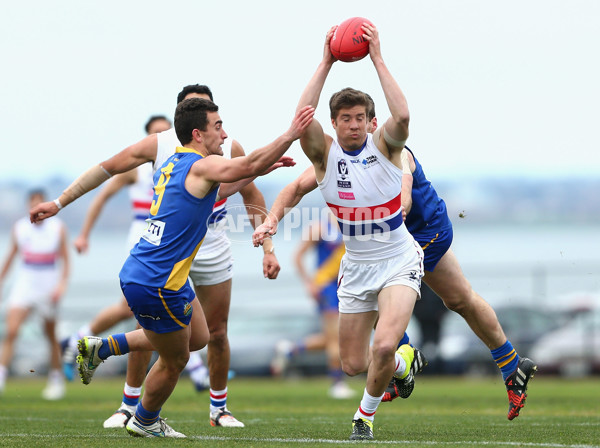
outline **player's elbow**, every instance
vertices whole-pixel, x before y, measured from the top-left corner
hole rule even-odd
[[[408,110],[399,113],[394,116],[394,119],[396,126],[405,130],[406,136],[408,136],[408,132],[410,119],[410,115]]]

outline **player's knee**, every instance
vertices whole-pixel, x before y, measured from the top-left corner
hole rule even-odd
[[[462,314],[466,309],[468,309],[473,300],[474,292],[468,283],[456,288],[450,293],[446,294],[442,298],[445,305],[449,310]]]
[[[210,344],[222,345],[228,342],[227,330],[227,326],[226,321],[224,324],[219,326],[209,327],[210,339]]]
[[[372,349],[372,355],[373,359],[383,360],[390,359],[390,360],[394,358],[394,355],[397,349],[397,345],[392,342],[384,341],[373,344]]]
[[[179,375],[183,371],[189,360],[189,352],[183,352],[169,361],[166,365],[167,370],[170,375]]]
[[[366,371],[368,366],[366,360],[354,359],[345,359],[347,360],[342,359],[341,362],[342,371],[348,375],[352,377],[362,373]]]

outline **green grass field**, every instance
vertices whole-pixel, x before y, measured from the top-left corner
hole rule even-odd
[[[230,382],[228,407],[246,424],[246,428],[214,428],[210,426],[208,416],[208,393],[196,393],[188,379],[183,378],[161,413],[172,426],[188,436],[187,440],[153,440],[132,438],[123,430],[104,430],[102,424],[120,402],[123,379],[97,378],[88,387],[78,383],[69,383],[67,398],[58,402],[46,402],[39,397],[45,383],[38,379],[9,379],[4,395],[0,399],[0,447],[134,447],[168,443],[170,447],[197,445],[211,447],[327,447],[357,443],[366,446],[453,447],[457,446],[514,447],[600,447],[600,379],[572,380],[536,377],[530,385],[528,402],[518,418],[511,422],[506,419],[507,399],[501,379],[441,378],[419,377],[413,394],[409,399],[380,404],[375,423],[375,442],[348,442],[352,417],[360,399],[335,401],[327,397],[328,379],[281,380],[236,378]],[[363,378],[357,378],[350,384],[361,394],[363,385]]]

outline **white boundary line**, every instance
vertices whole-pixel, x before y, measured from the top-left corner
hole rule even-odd
[[[436,446],[462,446],[466,445],[473,446],[501,445],[510,447],[514,446],[525,447],[562,448],[600,448],[600,445],[565,444],[555,443],[535,443],[492,441],[450,441],[446,442],[436,441],[408,440],[387,440],[382,441],[374,440],[369,440],[369,444],[386,445],[414,445],[416,444]],[[202,436],[191,436],[187,439],[210,441],[234,441],[284,443],[288,444],[295,443],[301,444],[306,443],[343,444],[356,444],[356,441],[345,440],[327,439],[295,438],[269,438],[247,437]],[[46,434],[0,433],[0,436],[4,438],[28,438],[55,439],[70,438],[83,439],[91,437],[112,439],[123,438],[127,434],[120,433],[106,434],[99,436],[96,434],[92,435],[76,434]]]

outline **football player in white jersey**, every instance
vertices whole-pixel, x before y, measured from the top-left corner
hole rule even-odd
[[[69,272],[69,261],[66,229],[62,220],[55,218],[33,225],[29,219],[24,217],[16,222],[13,228],[9,251],[0,272],[0,290],[13,262],[18,255],[20,259],[15,282],[7,301],[8,309],[6,316],[5,337],[1,344],[0,367],[0,394],[4,391],[9,366],[12,359],[15,341],[22,325],[33,310],[38,311],[43,319],[43,331],[50,346],[50,366],[47,386],[42,393],[43,398],[50,400],[60,400],[65,394],[64,378],[60,368],[60,351],[56,336],[56,323],[59,303],[66,289]],[[34,206],[44,201],[44,193],[40,190],[34,190],[29,195],[29,206]]]
[[[340,350],[343,371],[352,376],[367,372],[367,381],[363,396],[352,422],[351,440],[372,439],[374,416],[392,376],[403,378],[409,375],[414,358],[414,349],[408,345],[397,346],[403,336],[418,297],[423,268],[423,252],[404,225],[401,206],[402,172],[400,156],[408,135],[409,113],[405,96],[383,61],[377,28],[365,24],[362,29],[369,44],[370,56],[379,78],[391,116],[373,135],[367,133],[369,97],[361,91],[346,89],[333,95],[330,101],[331,121],[335,131],[335,137],[327,135],[317,120],[313,121],[301,139],[302,149],[313,164],[320,189],[326,202],[336,217],[346,243],[346,254],[342,260],[338,279]],[[326,79],[335,60],[330,51],[329,42],[335,31],[334,26],[327,34],[322,61],[300,97],[298,108],[308,105],[316,107]],[[377,325],[370,348],[371,333],[377,320]]]
[[[123,188],[127,187],[132,207],[132,220],[128,234],[127,247],[129,251],[137,242],[146,225],[146,221],[153,195],[152,167],[150,163],[146,163],[132,170],[113,176],[94,198],[88,209],[80,234],[76,237],[73,243],[78,253],[83,254],[88,251],[90,234],[106,202]],[[74,365],[77,352],[77,340],[86,335],[97,335],[109,329],[120,322],[134,317],[124,297],[118,302],[103,309],[89,322],[80,327],[77,332],[60,342],[63,349],[63,370],[67,379],[72,380],[74,375]],[[171,123],[165,116],[157,115],[149,118],[144,128],[148,135],[154,134],[165,131],[171,128]],[[127,393],[129,397],[139,398],[139,392],[129,389],[126,384]]]

